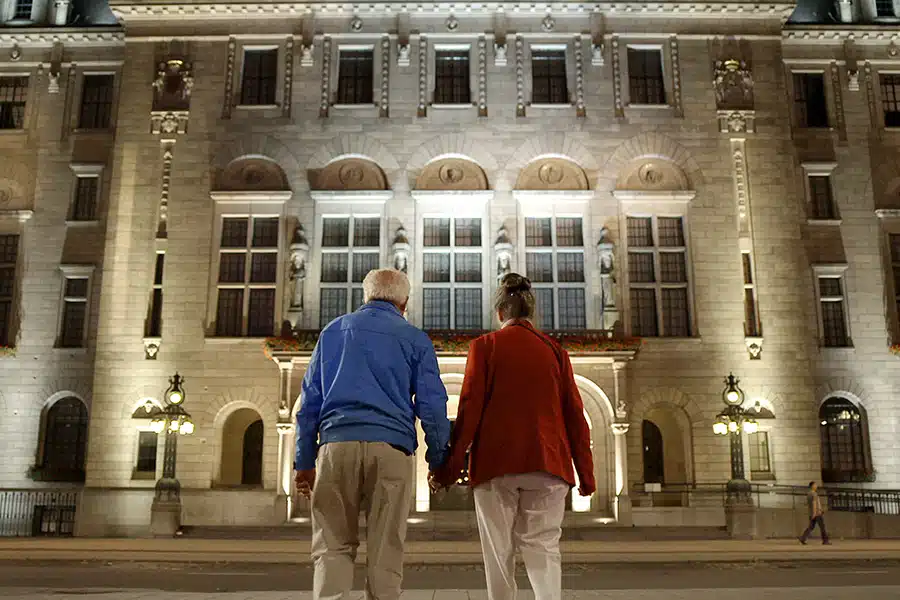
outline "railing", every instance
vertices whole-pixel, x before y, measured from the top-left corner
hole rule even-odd
[[[79,491],[74,489],[62,490],[40,490],[8,489],[0,491],[0,537],[49,536],[72,536],[74,532],[75,516],[78,501]]]
[[[632,487],[632,494],[638,506],[643,499],[647,499],[651,506],[679,506],[686,507],[723,506],[727,499],[726,483],[685,483],[660,485],[659,491],[646,491],[644,483],[635,483]],[[900,490],[887,490],[831,487],[819,489],[819,493],[826,501],[829,510],[848,512],[869,512],[877,514],[896,515],[900,514]],[[762,508],[801,508],[806,511],[806,496],[809,490],[807,486],[796,486],[759,483],[751,483],[751,494],[756,506]]]

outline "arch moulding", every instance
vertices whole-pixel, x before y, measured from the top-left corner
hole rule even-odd
[[[828,380],[816,388],[816,409],[818,410],[825,401],[832,397],[839,397],[850,401],[860,407],[870,411],[873,407],[869,406],[869,394],[865,387],[859,382],[851,378],[834,378]]]
[[[643,392],[630,411],[629,419],[632,425],[640,423],[646,413],[651,409],[658,406],[681,409],[687,417],[693,429],[703,423],[703,413],[698,404],[688,395],[674,388],[654,388]]]
[[[433,159],[423,168],[416,179],[414,189],[418,191],[434,191],[457,190],[485,191],[489,189],[489,184],[487,176],[481,166],[467,156],[457,155],[449,155]]]
[[[692,189],[704,181],[701,169],[688,150],[667,135],[651,132],[646,132],[632,138],[620,145],[610,158],[604,169],[604,176],[617,182],[617,188],[623,174],[635,171],[634,175],[640,177],[640,169],[645,163],[652,165],[656,163],[663,165],[669,163],[667,174],[660,173],[655,177],[649,176],[655,183],[651,185],[672,185],[672,181],[667,181],[661,177],[674,177],[679,171],[683,174],[681,186],[673,189]],[[653,167],[646,167],[645,172],[650,171]],[[649,179],[645,173],[644,179]]]
[[[515,190],[530,191],[588,191],[590,187],[588,178],[583,168],[577,163],[565,156],[557,155],[545,155],[536,158],[525,166],[520,172],[516,180]]]
[[[222,145],[216,151],[212,159],[212,177],[213,189],[217,188],[225,170],[229,165],[242,158],[266,159],[275,163],[284,172],[286,181],[292,181],[294,189],[301,189],[306,187],[304,172],[297,157],[285,143],[271,136],[265,135],[252,135],[245,138],[241,138]]]

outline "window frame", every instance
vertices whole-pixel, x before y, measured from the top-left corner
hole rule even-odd
[[[819,424],[820,450],[820,461],[823,483],[859,483],[872,481],[875,473],[873,466],[871,447],[871,435],[869,430],[868,415],[864,405],[856,398],[845,392],[836,391],[828,394],[820,403],[816,415]],[[862,465],[862,470],[843,471],[835,470],[826,471],[825,453],[830,450],[830,444],[826,443],[826,436],[821,428],[829,426],[823,415],[826,405],[831,401],[850,404],[859,416],[858,422],[859,432],[860,456],[854,456],[854,463],[858,457]],[[842,477],[832,478],[826,476],[826,472],[849,474]]]
[[[70,265],[64,264],[59,267],[61,275],[62,288],[60,292],[58,318],[56,330],[56,338],[55,349],[70,351],[88,349],[91,330],[90,326],[92,321],[93,289],[93,278],[95,269],[95,265]],[[82,326],[83,330],[80,345],[72,346],[64,345],[64,336],[65,314],[67,303],[85,303],[84,317]],[[86,280],[86,292],[84,298],[65,295],[68,280],[78,280],[80,279]]]
[[[69,226],[80,226],[97,224],[102,220],[100,216],[101,212],[101,200],[104,191],[103,180],[105,165],[101,164],[71,164],[70,168],[74,176],[69,209],[67,215],[66,224]],[[93,219],[76,219],[76,211],[78,200],[78,186],[81,179],[96,179],[96,187],[93,200]]]
[[[82,132],[106,132],[115,130],[117,114],[116,110],[117,106],[118,95],[117,91],[119,79],[117,72],[113,70],[85,70],[80,73],[79,78],[79,87],[77,109],[73,111],[73,117],[75,120],[75,130]],[[85,92],[87,79],[90,77],[100,77],[102,76],[112,78],[110,93],[109,110],[107,117],[108,122],[105,127],[85,127],[82,120],[85,103]]]
[[[459,42],[441,41],[435,40],[433,36],[428,36],[427,55],[428,64],[427,73],[427,87],[428,107],[440,110],[476,110],[478,93],[477,87],[478,75],[477,71],[478,65],[477,54],[475,50],[477,42],[474,38],[467,42]],[[467,52],[469,67],[469,104],[448,104],[435,102],[437,79],[437,53],[444,51]]]
[[[817,131],[833,131],[837,121],[833,104],[834,98],[834,91],[831,87],[830,79],[824,67],[813,68],[790,67],[787,84],[788,100],[790,104],[791,122],[794,130]],[[801,122],[796,107],[797,103],[796,96],[797,92],[795,79],[797,75],[818,75],[822,77],[826,120],[827,124],[823,126],[810,126]]]
[[[22,0],[11,0],[11,11],[7,14],[9,14],[8,22],[13,23],[30,23],[34,21],[35,1],[33,0],[27,0],[27,2],[30,6],[28,17],[23,16],[19,14],[19,6]]]
[[[760,312],[757,274],[755,258],[753,252],[749,249],[745,249],[741,251],[741,264],[744,295],[743,301],[744,305],[744,330],[745,338],[760,338],[762,335],[762,326]],[[752,316],[755,321],[755,327],[751,328],[746,320],[748,316]],[[752,310],[747,305],[747,299],[748,291],[753,302]],[[749,273],[749,282],[747,276]]]
[[[285,81],[285,51],[283,43],[271,43],[250,41],[238,45],[235,51],[235,61],[232,104],[236,109],[246,111],[274,110],[279,109],[284,105]],[[243,104],[243,91],[244,73],[247,51],[272,51],[276,51],[276,60],[274,104]]]
[[[10,310],[7,323],[6,341],[0,338],[0,347],[16,348],[19,329],[19,323],[21,292],[21,281],[24,270],[23,249],[24,245],[22,227],[7,227],[0,220],[0,236],[16,236],[16,261],[12,265],[13,276],[11,295],[9,296]],[[11,263],[0,263],[5,268],[9,267]]]
[[[358,109],[377,108],[380,94],[381,71],[380,67],[381,61],[381,53],[380,44],[373,41],[372,43],[340,44],[335,44],[333,60],[332,77],[334,90],[330,90],[331,106],[338,109]],[[370,52],[372,57],[371,94],[371,102],[365,103],[348,103],[340,101],[341,65],[341,57],[344,52],[360,52],[362,51]]]
[[[760,424],[757,432],[753,434],[748,434],[742,433],[744,443],[745,463],[747,466],[746,472],[749,476],[749,481],[760,481],[773,482],[777,480],[772,439],[773,439],[773,428],[769,425]],[[767,444],[767,455],[768,471],[753,471],[753,446],[751,440],[753,435],[766,434]]]
[[[802,162],[801,166],[804,173],[804,193],[806,200],[807,223],[814,224],[841,225],[842,221],[840,212],[834,191],[834,183],[833,174],[838,165],[838,162]],[[826,177],[828,182],[833,218],[822,218],[816,215],[811,179],[813,177]]]
[[[158,478],[160,474],[161,468],[163,462],[160,455],[165,443],[161,444],[159,438],[163,435],[152,431],[148,420],[146,423],[141,423],[135,427],[134,458],[134,463],[132,469],[132,480],[150,480],[155,482]],[[139,470],[140,460],[140,439],[142,434],[152,434],[156,436],[155,453],[156,451],[154,471],[145,471]]]
[[[566,41],[557,43],[532,43],[528,45],[528,53],[526,57],[525,76],[526,88],[525,92],[529,107],[541,109],[550,109],[571,108],[575,103],[573,82],[574,70],[574,57],[570,47],[570,43]],[[563,52],[565,58],[564,63],[566,90],[567,101],[563,103],[552,103],[534,102],[534,51],[541,52]]]
[[[87,449],[90,433],[90,424],[91,411],[87,402],[77,394],[66,392],[60,392],[52,397],[42,411],[40,422],[37,468],[39,475],[39,480],[44,481],[77,482],[83,482],[86,473],[87,461]],[[80,437],[81,445],[80,449],[83,456],[83,462],[80,469],[72,470],[52,469],[56,465],[48,464],[48,457],[52,455],[48,452],[50,444],[51,417],[55,408],[62,402],[70,399],[77,401],[84,410],[85,419]]]
[[[621,85],[621,93],[624,110],[663,110],[667,109],[674,110],[674,105],[673,101],[675,97],[674,83],[672,79],[673,69],[670,45],[665,40],[653,41],[636,41],[620,40],[619,49],[622,78]],[[663,88],[666,104],[645,104],[632,102],[630,84],[631,66],[629,62],[628,49],[643,51],[658,51],[661,56],[661,64]]]
[[[258,340],[263,338],[256,336],[217,336],[218,301],[220,284],[219,279],[222,228],[225,218],[249,218],[248,231],[252,232],[252,218],[279,218],[276,268],[276,279],[274,284],[257,284],[247,282],[249,271],[245,273],[245,283],[241,286],[226,283],[223,287],[243,290],[270,288],[275,289],[275,298],[273,314],[273,334],[278,334],[285,313],[283,295],[285,285],[287,248],[286,221],[285,207],[292,194],[289,190],[285,192],[212,192],[210,196],[215,205],[214,215],[212,252],[208,298],[209,297],[206,330],[206,340]],[[247,332],[249,325],[249,293],[245,293],[243,299],[241,332]],[[253,241],[249,238],[248,245]]]
[[[818,345],[822,350],[849,349],[854,348],[849,311],[849,296],[846,284],[846,275],[849,264],[819,264],[812,267],[816,305],[818,340]],[[842,314],[846,335],[846,344],[840,345],[826,345],[825,336],[823,302],[842,302]],[[836,296],[822,297],[820,287],[820,279],[836,279],[840,281],[842,295]]]
[[[155,252],[153,261],[150,291],[150,295],[148,303],[148,312],[145,327],[145,339],[161,339],[162,335],[162,326],[163,322],[162,311],[164,304],[165,261],[167,253],[165,248],[158,248]],[[158,282],[156,277],[158,264],[160,266],[160,278]]]
[[[0,135],[21,134],[29,129],[32,105],[31,101],[34,96],[34,81],[36,79],[32,77],[30,72],[16,71],[0,71],[0,80],[8,78],[22,78],[26,79],[26,83],[23,88],[25,94],[21,127],[5,128],[0,128]]]

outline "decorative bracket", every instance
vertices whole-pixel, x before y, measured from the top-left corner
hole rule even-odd
[[[745,343],[751,360],[760,360],[763,342],[764,337],[745,337]]]
[[[161,346],[162,339],[159,337],[144,337],[143,341],[145,352],[145,360],[156,360]]]

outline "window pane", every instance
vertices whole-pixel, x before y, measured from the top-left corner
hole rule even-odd
[[[8,234],[6,235],[0,235],[0,263],[16,263],[18,252],[18,247],[19,235]]]
[[[457,51],[445,51],[437,50],[435,54],[435,81],[434,104],[467,104],[471,103],[470,94],[469,67],[469,52],[465,50]]]
[[[88,420],[87,410],[82,402],[76,398],[65,398],[54,404],[47,413],[42,465],[49,475],[66,479],[75,476],[79,479],[83,478],[84,470]]]
[[[558,272],[558,282],[565,283],[579,283],[585,281],[584,272],[584,261],[582,253],[562,252],[557,254]]]
[[[481,219],[476,219],[467,218],[465,219],[455,219],[455,245],[462,247],[479,247],[482,245],[481,232]]]
[[[0,298],[11,298],[13,294],[15,278],[15,267],[11,266],[4,267],[0,267]]]
[[[830,179],[828,176],[810,176],[809,181],[812,216],[817,219],[835,219],[835,212]]]
[[[165,253],[157,253],[156,258],[154,270],[154,285],[162,285],[163,280]]]
[[[380,247],[380,219],[376,217],[374,218],[358,218],[354,219],[354,230],[353,243],[354,247]]]
[[[244,290],[240,289],[220,289],[218,293],[218,299],[216,325],[216,335],[226,337],[240,337],[242,333],[243,305],[243,296]]]
[[[750,465],[752,473],[767,473],[771,472],[769,454],[768,435],[765,431],[748,435],[750,448]]]
[[[564,288],[558,290],[559,298],[559,325],[561,330],[584,329],[586,325],[585,293],[583,289],[577,288],[568,289]]]
[[[28,77],[22,77],[0,76],[0,129],[21,129],[24,124],[24,119],[28,85]]]
[[[336,100],[338,104],[373,104],[373,73],[374,63],[372,50],[358,50],[354,51],[342,50],[339,56],[339,70],[337,95]]]
[[[629,263],[628,261],[629,279],[631,283],[651,283],[655,282],[654,262],[654,254],[647,252],[630,252],[628,255]]]
[[[369,253],[353,253],[353,282],[361,283],[370,271],[378,269],[379,265],[379,253],[367,252]]]
[[[156,473],[156,465],[158,434],[151,431],[140,431],[138,442],[138,454],[136,468],[136,472],[147,473]]]
[[[75,196],[72,213],[72,219],[75,221],[90,221],[96,219],[96,204],[98,189],[99,178],[95,177],[77,177],[76,184]]]
[[[793,77],[794,97],[794,106],[797,124],[801,127],[819,128],[829,126],[828,114],[825,94],[824,75],[820,73],[795,73]]]
[[[450,328],[450,290],[446,289],[433,289],[425,288],[423,291],[423,325],[425,330],[445,330]]]
[[[900,75],[894,74],[880,74],[881,84],[882,104],[884,115],[884,127],[896,127],[900,126]],[[891,5],[891,10],[893,10],[892,0],[883,0]]]
[[[267,217],[265,218],[254,218],[253,223],[253,231],[252,246],[255,248],[278,248],[279,217]]]
[[[552,254],[548,252],[528,252],[526,255],[526,275],[533,283],[553,283],[552,258]]]
[[[682,288],[677,289],[663,289],[662,293],[664,328],[663,335],[671,337],[690,337],[690,330],[687,289]]]
[[[251,274],[250,281],[253,283],[276,283],[278,258],[278,254],[274,252],[254,252],[251,256]]]
[[[526,218],[525,222],[526,238],[526,246],[531,247],[545,247],[552,246],[552,239],[551,218]]]
[[[753,279],[751,258],[749,253],[742,253],[742,265],[743,271],[744,283],[748,285],[753,284]]]
[[[685,260],[685,256],[683,252],[662,252],[659,254],[660,262],[660,278],[663,283],[684,283],[687,281]]]
[[[349,247],[349,219],[345,218],[325,218],[323,221],[323,236],[322,247]]]
[[[346,314],[347,310],[347,289],[343,288],[337,289],[322,289],[320,296],[320,328],[323,328],[336,318]]]
[[[245,277],[246,253],[220,253],[219,283],[245,283]]]
[[[629,247],[653,247],[652,218],[634,217],[627,218],[627,235]]]
[[[564,247],[583,247],[584,244],[583,239],[582,218],[558,218],[556,223],[557,227],[557,246]]]
[[[679,217],[660,217],[658,220],[659,236],[659,247],[684,247],[685,245],[682,224],[682,219]]]
[[[102,75],[84,75],[79,125],[80,129],[106,129],[110,127],[111,112],[113,103],[114,75],[106,74]]]
[[[348,279],[349,258],[347,254],[343,253],[328,252],[322,254],[322,272],[321,281],[328,283],[346,283]]]
[[[652,49],[647,50],[628,48],[627,55],[629,74],[629,99],[631,104],[660,105],[666,104],[666,95],[662,67],[662,50]]]
[[[465,283],[476,283],[482,281],[482,257],[481,253],[455,253],[455,281]]]
[[[566,60],[566,50],[535,50],[531,51],[532,57],[532,104],[565,104],[569,102],[567,85]]]
[[[450,247],[450,219],[439,219],[429,218],[424,220],[424,247]]]
[[[900,262],[900,234],[891,234],[889,237],[889,242],[891,250],[891,258],[892,262]],[[4,260],[2,257],[2,250],[0,250],[0,262],[12,262],[15,260]],[[0,248],[2,248],[1,244]]]
[[[15,6],[13,18],[19,20],[31,20],[33,8],[34,0],[16,0],[14,6]]]
[[[351,310],[354,311],[359,309],[364,303],[364,290],[361,288],[353,288],[351,296]]]
[[[850,345],[845,321],[842,301],[821,302],[822,310],[824,345],[828,347],[845,347]]]
[[[553,290],[546,288],[537,288],[533,290],[536,302],[536,323],[538,327],[549,330],[554,328]]]
[[[12,300],[0,300],[0,345],[5,346],[9,346],[11,342],[10,338],[11,330],[12,306]]]
[[[749,289],[745,289],[745,335],[750,336],[759,336],[759,327],[756,310],[756,305],[755,290],[747,288]]]
[[[151,302],[149,314],[149,322],[147,325],[147,333],[148,337],[157,337],[161,336],[162,307],[163,297],[163,290],[159,288],[152,290],[151,297]]]
[[[876,16],[878,17],[895,17],[894,10],[893,0],[875,0]]]
[[[78,348],[83,346],[84,342],[84,330],[86,311],[86,302],[74,302],[66,301],[64,304],[64,310],[60,345],[65,348]]]
[[[423,256],[423,281],[427,283],[430,282],[450,282],[450,255],[442,253],[425,253]]]
[[[829,278],[824,277],[819,278],[820,294],[821,298],[827,298],[842,297],[842,287],[840,278]]]
[[[274,311],[276,294],[274,289],[250,289],[248,321],[248,336],[253,337],[267,337],[273,335],[274,325]]]
[[[632,334],[639,337],[654,337],[658,336],[658,328],[655,291],[651,289],[631,289],[630,296],[631,320]]]
[[[247,232],[249,220],[246,218],[223,218],[223,225],[221,243],[221,248],[246,248],[247,244]]]
[[[241,91],[241,105],[275,105],[278,58],[278,49],[267,49],[265,50],[246,50],[244,56],[243,73]]]
[[[482,327],[482,293],[481,289],[457,289],[455,292],[455,328],[462,330],[480,330]]]
[[[68,298],[86,298],[88,289],[88,280],[85,278],[67,278],[65,282],[65,296]]]
[[[841,398],[829,398],[821,407],[819,415],[821,423],[822,475],[825,482],[843,483],[864,481],[871,472],[871,465],[868,455],[868,448],[864,433],[865,423],[859,411],[853,403]]]

